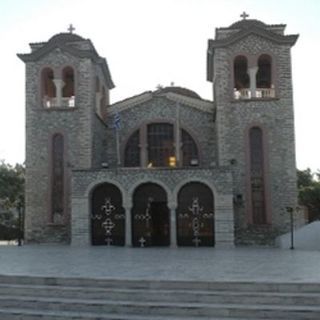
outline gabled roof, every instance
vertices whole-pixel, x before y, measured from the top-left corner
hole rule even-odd
[[[243,28],[238,32],[233,34],[228,37],[221,39],[213,40],[209,38],[209,50],[214,48],[227,46],[241,40],[251,34],[254,34],[275,42],[279,44],[287,44],[293,47],[299,35],[283,35],[276,33],[264,28],[255,25],[249,28]]]
[[[177,87],[167,87],[154,91],[147,91],[140,94],[115,103],[108,107],[109,114],[113,114],[117,112],[121,112],[134,107],[138,105],[151,100],[157,97],[164,97],[169,100],[189,106],[205,112],[212,113],[214,106],[212,101],[205,100],[200,98],[200,96],[193,91],[185,88]]]
[[[50,38],[47,42],[35,44],[30,44],[31,47],[36,47],[34,46],[39,45],[39,47],[35,49],[30,53],[26,54],[16,54],[20,59],[25,62],[31,62],[36,61],[40,59],[52,51],[56,49],[60,49],[61,51],[66,52],[76,57],[82,58],[86,58],[90,59],[96,63],[100,66],[102,70],[109,89],[114,88],[114,84],[112,80],[110,72],[105,58],[99,56],[92,43],[89,39],[85,39],[80,36],[76,34],[70,33],[59,33]],[[81,49],[75,45],[77,43],[86,42],[86,49]]]
[[[286,45],[293,46],[296,42],[298,38],[298,35],[285,35],[275,31],[276,27],[277,28],[285,29],[285,25],[281,24],[275,25],[268,25],[259,20],[251,19],[244,19],[234,23],[227,28],[217,28],[216,39],[213,40],[211,39],[208,40],[207,61],[207,81],[213,81],[213,70],[212,66],[213,62],[213,57],[215,49],[218,48],[226,47],[240,41],[246,37],[253,34],[281,45]],[[225,36],[221,37],[221,38],[217,36],[220,32],[224,32]],[[225,33],[226,31],[230,33]]]

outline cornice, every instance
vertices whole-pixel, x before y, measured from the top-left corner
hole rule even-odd
[[[275,42],[279,44],[286,44],[292,46],[294,45],[298,38],[298,35],[281,35],[268,30],[257,27],[252,27],[254,28],[240,30],[240,31],[234,34],[229,37],[217,40],[209,39],[209,46],[208,50],[211,51],[215,48],[224,47],[232,44],[243,39],[251,34],[260,36],[271,41]]]

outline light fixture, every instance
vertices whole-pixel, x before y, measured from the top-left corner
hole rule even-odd
[[[102,168],[108,168],[109,166],[107,162],[102,162],[101,165]]]
[[[169,166],[172,167],[176,167],[176,157],[175,156],[171,156],[170,158],[169,156]]]

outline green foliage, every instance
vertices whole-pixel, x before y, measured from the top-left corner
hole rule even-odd
[[[313,177],[313,175],[310,168],[305,169],[307,170],[297,170],[297,181],[298,187],[299,189],[303,187],[307,187],[312,185],[314,180]]]
[[[24,196],[25,174],[25,168],[23,165],[17,164],[14,167],[9,164],[6,164],[3,160],[0,163],[0,199],[3,207],[9,208],[13,208],[19,206],[23,207],[24,203]]]
[[[314,173],[313,174],[309,168],[301,171],[299,169],[297,172],[298,182],[299,196],[299,200],[300,204],[304,205],[308,208],[309,214],[309,221],[319,220],[320,218],[320,172]]]
[[[10,240],[17,239],[20,231],[19,228],[18,211],[23,212],[24,206],[24,197],[25,175],[25,169],[23,165],[17,164],[14,166],[7,164],[3,161],[0,161],[0,240]]]

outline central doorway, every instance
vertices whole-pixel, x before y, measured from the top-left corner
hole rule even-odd
[[[133,246],[139,247],[156,246],[169,246],[170,242],[170,237],[169,210],[167,204],[167,196],[165,190],[160,186],[154,183],[146,183],[139,186],[134,192],[133,197],[132,220],[132,239]]]

